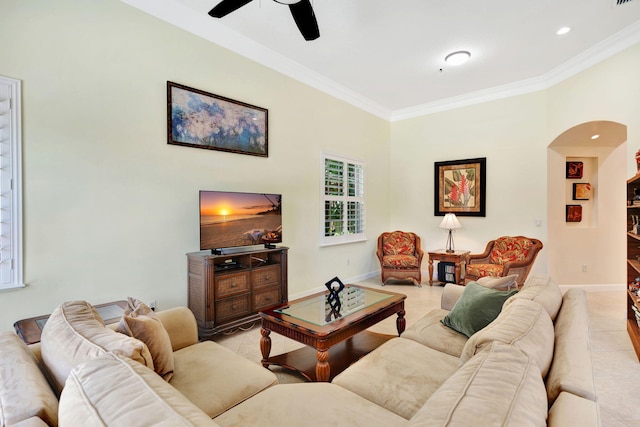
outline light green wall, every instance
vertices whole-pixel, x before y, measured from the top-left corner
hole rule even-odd
[[[284,245],[290,246],[289,279],[290,295],[318,287],[335,275],[345,279],[361,276],[375,270],[375,237],[388,227],[389,123],[338,100],[154,18],[120,2],[111,0],[4,0],[0,17],[0,39],[4,43],[0,59],[0,74],[23,81],[25,283],[27,288],[0,293],[0,329],[10,329],[15,320],[49,312],[63,300],[84,299],[96,303],[133,296],[146,300],[156,299],[160,309],[187,303],[186,253],[198,250],[198,189],[283,193]],[[269,109],[269,158],[265,158],[168,145],[166,134],[166,84],[168,80]],[[336,247],[319,248],[320,206],[320,156],[323,151],[360,158],[367,163],[368,242]]]
[[[517,233],[539,238],[547,244],[534,269],[545,273],[561,267],[568,252],[552,257],[548,253],[550,234],[547,217],[548,174],[547,146],[560,134],[575,125],[594,120],[612,120],[628,126],[627,161],[619,154],[607,157],[608,167],[634,174],[633,154],[640,146],[640,88],[636,73],[640,66],[639,44],[547,90],[392,123],[387,122],[116,1],[100,0],[4,0],[0,17],[0,38],[3,42],[0,74],[23,81],[25,289],[0,293],[0,329],[10,329],[14,320],[49,312],[62,300],[85,299],[95,303],[132,296],[157,300],[160,309],[186,303],[186,254],[198,247],[197,191],[201,189],[283,192],[286,246],[290,246],[289,280],[291,296],[320,286],[334,274],[346,279],[362,277],[379,269],[374,253],[375,239],[381,231],[400,228],[414,230],[422,236],[424,250],[443,247],[447,234],[437,228],[440,218],[433,215],[433,162],[486,156],[487,160],[487,217],[481,218],[461,217],[463,228],[455,234],[456,247],[481,251],[486,241],[498,235]],[[169,80],[269,109],[269,159],[166,145],[166,84]],[[367,214],[369,242],[322,248],[318,247],[320,170],[319,160],[322,150],[367,161]],[[580,249],[603,248],[601,265],[621,258],[617,244],[602,238]],[[570,279],[578,283],[585,278],[576,274]],[[600,176],[598,182],[616,186]],[[622,280],[613,275],[610,284]]]
[[[391,192],[391,228],[410,227],[422,236],[424,249],[443,248],[447,232],[438,228],[441,217],[433,217],[433,162],[480,157],[487,157],[487,216],[483,218],[460,217],[463,228],[455,233],[456,248],[479,252],[483,250],[487,241],[500,235],[521,234],[542,240],[545,245],[535,264],[534,271],[549,274],[561,284],[620,285],[626,281],[624,236],[625,228],[624,187],[626,178],[636,173],[634,154],[640,147],[640,83],[636,73],[640,66],[640,43],[546,90],[454,110],[396,122],[392,126],[391,189],[402,188],[402,192]],[[598,160],[597,213],[599,226],[569,229],[564,221],[564,196],[565,192],[564,159],[554,161],[554,169],[550,169],[547,157],[548,146],[563,132],[583,123],[603,120],[619,123],[627,127],[627,143],[614,150],[573,149],[572,156],[595,156]],[[548,205],[547,194],[551,197],[558,191],[563,199],[552,207]],[[582,264],[588,264],[588,272],[582,273]],[[541,227],[534,226],[536,219],[541,219]]]
[[[486,217],[459,217],[463,229],[455,230],[454,239],[456,249],[467,249],[475,253],[483,252],[486,242],[500,235],[525,235],[546,241],[546,190],[544,177],[546,173],[546,95],[544,91],[434,114],[394,123],[392,130],[391,188],[404,188],[403,192],[391,193],[392,228],[408,224],[422,236],[424,249],[444,249],[447,231],[437,228],[443,217],[434,215],[434,162],[486,157]],[[412,194],[409,205],[401,201],[407,194]],[[535,227],[536,218],[542,220],[542,227]],[[537,267],[545,263],[539,261]]]

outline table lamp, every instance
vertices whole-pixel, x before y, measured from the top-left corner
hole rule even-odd
[[[462,228],[462,227],[455,214],[453,213],[446,213],[442,221],[439,226],[439,228],[448,229],[448,237],[446,245],[446,252],[451,253],[455,252],[453,239],[452,234],[452,230]]]

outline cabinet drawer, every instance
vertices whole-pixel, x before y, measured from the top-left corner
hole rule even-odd
[[[216,276],[215,281],[215,296],[216,300],[232,295],[249,291],[249,276],[247,272],[240,273],[235,273]]]
[[[246,315],[251,313],[251,307],[250,294],[247,294],[229,298],[215,302],[215,312],[216,324],[222,323],[227,320],[229,320]]]
[[[281,302],[281,289],[278,287],[274,287],[266,289],[256,292],[254,292],[253,296],[254,308],[254,312],[256,312],[277,305]]]
[[[267,266],[256,269],[252,271],[251,276],[253,288],[255,289],[275,284],[280,282],[281,278],[279,265],[274,265],[272,266]]]

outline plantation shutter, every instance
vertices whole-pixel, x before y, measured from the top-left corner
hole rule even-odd
[[[366,239],[365,232],[364,171],[364,163],[355,160],[326,155],[323,158],[323,221],[321,237],[321,244],[325,245],[358,241]]]
[[[22,240],[21,219],[21,183],[20,124],[19,81],[0,77],[0,289],[5,289],[23,286],[22,279],[21,244]]]

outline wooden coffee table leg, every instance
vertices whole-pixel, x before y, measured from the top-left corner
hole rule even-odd
[[[265,368],[269,366],[268,360],[271,348],[271,340],[270,336],[271,331],[262,327],[260,333],[261,331],[260,347],[262,355],[262,364]]]
[[[330,376],[330,366],[328,362],[329,354],[329,350],[317,350],[316,355],[317,360],[316,367],[316,381],[321,382],[329,382]]]
[[[403,309],[397,313],[397,321],[396,321],[398,333],[399,336],[403,333],[406,327],[405,310]]]

